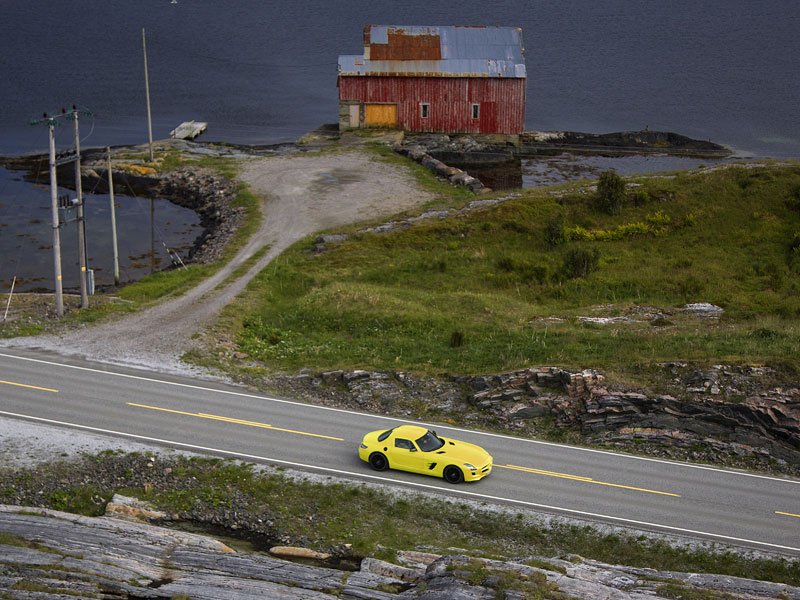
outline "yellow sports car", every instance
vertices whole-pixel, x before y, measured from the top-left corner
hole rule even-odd
[[[359,448],[359,456],[362,461],[368,462],[373,469],[381,471],[389,468],[440,477],[451,483],[480,480],[491,472],[493,459],[485,450],[476,445],[438,436],[435,432],[419,426],[403,425],[387,430],[379,430],[368,433],[364,436]]]

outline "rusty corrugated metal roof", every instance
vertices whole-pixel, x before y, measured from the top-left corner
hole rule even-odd
[[[365,50],[363,55],[344,55],[339,57],[338,70],[340,76],[379,76],[383,75],[402,76],[475,77],[526,78],[521,29],[510,27],[422,26],[381,26],[367,25],[364,31]],[[434,46],[438,37],[438,49]]]

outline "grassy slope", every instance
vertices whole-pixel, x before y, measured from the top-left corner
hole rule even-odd
[[[800,256],[790,251],[793,237],[800,232],[800,164],[759,168],[733,168],[706,173],[640,180],[641,186],[619,215],[610,216],[594,208],[591,194],[573,190],[554,195],[546,190],[527,190],[521,198],[461,217],[428,220],[405,231],[381,235],[357,235],[317,256],[309,252],[311,240],[296,245],[251,283],[249,296],[228,313],[238,312],[240,347],[250,355],[277,369],[353,367],[401,369],[422,372],[493,372],[540,364],[598,368],[635,379],[656,362],[681,359],[703,362],[770,363],[794,370],[800,351]],[[576,315],[620,314],[635,305],[656,307],[671,314],[657,328],[648,322],[604,327],[577,322]],[[609,237],[622,226],[646,231],[610,241],[567,241],[551,249],[545,233],[549,222],[561,216],[568,231],[578,226]],[[563,273],[564,258],[571,249],[598,249],[600,266],[586,278],[571,278]],[[684,316],[673,309],[685,303],[704,301],[725,307],[726,314],[718,323]],[[464,344],[454,347],[454,331],[462,334]],[[566,317],[561,323],[538,319],[551,316]]]

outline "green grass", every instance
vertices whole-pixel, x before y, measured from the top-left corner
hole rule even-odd
[[[497,372],[538,364],[602,368],[630,378],[662,361],[683,360],[706,362],[795,364],[800,352],[800,263],[793,254],[792,241],[800,230],[800,213],[792,205],[800,185],[800,164],[760,168],[733,168],[714,172],[638,180],[642,184],[617,216],[597,211],[590,194],[568,190],[558,197],[541,190],[526,191],[523,197],[462,217],[422,222],[404,231],[380,235],[357,234],[317,256],[308,252],[313,240],[300,242],[275,261],[250,284],[248,294],[228,310],[241,350],[275,370],[351,368],[396,369],[427,373]],[[644,322],[630,325],[594,326],[577,322],[577,315],[618,315],[638,306],[652,306],[669,313],[663,328]],[[687,302],[715,303],[727,311],[719,322],[687,317],[674,310]],[[568,261],[580,250],[599,255],[596,268],[585,277],[574,277],[575,266]],[[595,232],[591,241],[559,239],[554,247],[549,222],[563,223],[565,232]],[[554,316],[565,319],[559,323],[541,318]]]

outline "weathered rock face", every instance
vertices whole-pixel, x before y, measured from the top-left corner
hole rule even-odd
[[[800,474],[800,388],[775,387],[771,370],[761,367],[737,367],[719,366],[703,371],[673,363],[664,366],[674,377],[676,387],[684,391],[682,399],[669,395],[610,388],[602,375],[591,369],[573,373],[556,367],[540,367],[496,375],[456,377],[448,379],[421,378],[405,373],[358,371],[336,371],[275,380],[283,388],[318,402],[349,406],[403,416],[419,416],[420,407],[433,416],[458,418],[460,422],[471,425],[489,422],[517,431],[536,433],[538,422],[543,418],[557,428],[579,432],[585,441],[622,448],[632,448],[659,456],[775,469]]]
[[[800,389],[763,388],[764,382],[759,379],[768,373],[762,368],[717,366],[707,372],[690,372],[685,378],[685,388],[693,397],[680,400],[672,396],[610,389],[604,385],[604,377],[591,370],[571,373],[555,368],[531,369],[493,378],[467,378],[466,384],[483,389],[471,395],[470,400],[480,407],[491,410],[510,421],[551,414],[558,426],[579,428],[584,437],[591,441],[620,445],[636,440],[649,442],[670,452],[702,447],[700,459],[714,460],[715,453],[750,457],[766,465],[773,461],[791,467],[800,467]],[[743,401],[725,401],[724,397],[737,397],[747,393]]]
[[[398,551],[398,565],[371,558],[364,559],[359,570],[353,572],[280,560],[264,554],[239,554],[212,538],[109,517],[85,517],[49,510],[0,505],[0,586],[6,599],[76,597],[158,599],[162,598],[316,600],[340,598],[389,600],[404,598],[427,600],[525,599],[530,597],[635,600],[650,598],[669,582],[673,598],[677,589],[695,597],[710,590],[727,594],[727,598],[756,600],[770,598],[800,599],[800,588],[732,577],[670,572],[615,566],[574,557],[570,560],[529,557],[507,562],[457,555],[442,555],[411,551]]]

